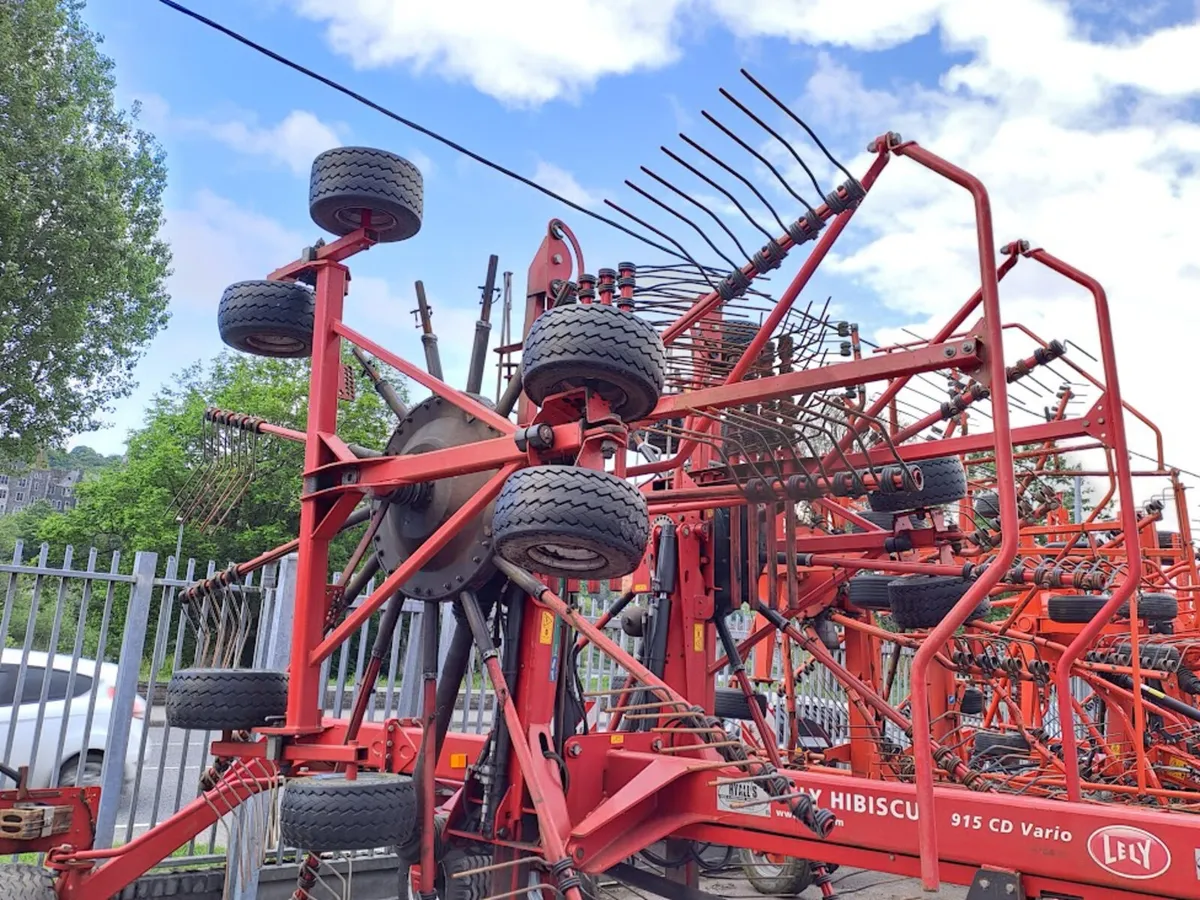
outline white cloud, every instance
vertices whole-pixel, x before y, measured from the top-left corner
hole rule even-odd
[[[604,76],[660,67],[676,59],[679,52],[673,40],[676,16],[689,0],[572,0],[515,0],[464,4],[437,0],[409,0],[403,4],[382,0],[343,0],[337,4],[319,0],[292,0],[300,15],[326,24],[326,38],[332,47],[362,69],[403,65],[418,73],[430,72],[449,79],[467,81],[481,92],[513,105],[534,105],[560,97],[574,97]]]
[[[432,159],[428,155],[421,151],[416,149],[412,149],[406,154],[406,158],[417,167],[422,174],[424,180],[428,181],[433,176],[436,171],[436,166]]]
[[[532,179],[542,186],[561,195],[572,202],[584,207],[591,207],[600,203],[600,198],[592,191],[580,185],[572,173],[560,167],[539,159]]]
[[[1200,81],[1189,61],[1200,41],[1197,25],[1166,28],[1110,45],[1089,42],[1061,3],[1021,0],[999,20],[982,5],[950,1],[927,4],[923,27],[938,26],[945,46],[970,55],[931,88],[910,84],[866,88],[859,74],[824,53],[796,107],[857,151],[865,138],[892,128],[980,177],[990,190],[997,245],[1021,236],[1098,278],[1105,285],[1112,309],[1123,395],[1164,427],[1168,461],[1200,472],[1200,426],[1179,411],[1168,385],[1191,383],[1191,361],[1182,343],[1200,327],[1194,300],[1200,290],[1200,270],[1192,262],[1200,230],[1193,217],[1200,195],[1200,124],[1188,118],[1180,101],[1200,95]],[[826,266],[856,280],[928,337],[973,291],[979,280],[972,207],[968,193],[903,158],[891,161],[846,236],[860,242],[830,259]],[[1001,287],[1005,322],[1020,321],[1047,338],[1071,337],[1095,354],[1099,344],[1091,298],[1080,288],[1024,260]],[[835,30],[823,18],[835,4],[814,0],[779,20],[777,32],[829,44],[852,43],[862,50],[902,41],[904,29],[864,14],[857,29]],[[1152,453],[1152,435],[1132,418],[1128,420],[1132,448]],[[1006,333],[1007,356],[1027,353],[1030,345],[1010,331]],[[1039,413],[1042,404],[1021,388],[1011,394]],[[1100,366],[1074,351],[1075,361],[1099,375]],[[863,171],[870,159],[860,152],[850,168]],[[910,336],[889,328],[882,336],[907,341]],[[1031,424],[1033,416],[1015,412],[1014,424]],[[1057,379],[1043,375],[1040,380],[1057,389]]]
[[[348,129],[343,124],[327,124],[307,110],[293,110],[274,125],[261,124],[255,114],[242,110],[222,115],[186,116],[174,114],[166,100],[158,94],[150,93],[136,97],[141,106],[141,125],[161,137],[171,133],[190,138],[198,137],[217,141],[239,153],[263,158],[275,165],[282,165],[297,175],[307,177],[314,157],[324,150],[344,144]],[[428,160],[423,154],[417,154],[423,159]]]
[[[239,280],[263,278],[272,270],[298,257],[301,249],[310,241],[302,234],[286,227],[277,220],[246,208],[205,188],[195,193],[188,205],[167,211],[164,235],[173,250],[173,274],[169,282],[173,310],[183,306],[215,309],[222,292],[229,284]]]
[[[326,150],[344,143],[335,127],[325,124],[312,113],[304,110],[294,110],[276,124],[265,126],[259,124],[251,117],[220,122],[192,122],[194,130],[204,132],[237,152],[263,157],[287,167],[296,175],[307,176],[315,156]]]

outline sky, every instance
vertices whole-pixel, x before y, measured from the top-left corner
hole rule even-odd
[[[869,166],[868,141],[893,130],[980,176],[990,189],[997,242],[1025,238],[1099,278],[1109,293],[1124,397],[1163,427],[1169,463],[1200,473],[1200,429],[1189,398],[1200,301],[1200,1],[1010,0],[1002,5],[968,0],[353,0],[192,0],[191,6],[592,210],[620,218],[601,201],[607,197],[666,232],[706,262],[721,262],[689,226],[668,217],[624,184],[654,185],[643,165],[707,203],[753,251],[762,241],[730,203],[663,156],[662,144],[731,187],[758,221],[772,221],[763,204],[681,142],[680,131],[736,166],[789,222],[817,195],[792,155],[717,93],[724,86],[790,141],[827,191],[837,174],[810,140],[738,73],[745,67],[804,119],[856,176]],[[353,260],[347,321],[407,358],[421,360],[413,284],[423,279],[432,305],[448,382],[463,385],[488,253],[497,253],[520,304],[527,270],[551,217],[560,216],[578,233],[591,271],[628,259],[644,264],[666,262],[665,255],[442,146],[152,1],[90,0],[85,16],[116,63],[119,102],[141,104],[141,121],[167,151],[166,236],[174,251],[170,320],[137,367],[138,389],[107,415],[107,427],[73,441],[117,453],[153,394],[176,372],[221,350],[214,314],[222,289],[233,281],[264,276],[321,235],[306,214],[308,172],[314,154],[342,143],[388,148],[417,164],[425,178],[424,227],[408,242],[380,246]],[[895,159],[886,170],[802,298],[825,301],[875,341],[928,337],[979,285],[973,210],[968,194],[907,160]],[[1070,356],[1097,372],[1098,337],[1091,297],[1026,260],[1002,285],[1004,319],[1077,345]],[[787,187],[701,115],[705,111],[737,133],[780,172]],[[1035,424],[1043,401],[1014,387],[1014,424]],[[1153,434],[1131,419],[1131,449],[1152,454]],[[1005,355],[1013,360],[1032,348],[1009,331]]]

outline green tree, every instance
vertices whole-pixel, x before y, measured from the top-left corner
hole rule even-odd
[[[79,445],[68,451],[57,449],[51,449],[47,454],[47,466],[53,469],[81,470],[86,475],[107,467],[120,461],[120,454],[104,455],[86,445]]]
[[[28,552],[39,543],[41,530],[47,521],[56,515],[55,511],[48,501],[39,500],[14,513],[0,517],[0,558],[6,562],[11,558],[16,542],[21,541],[25,546],[25,556],[36,555]]]
[[[102,551],[156,550],[163,559],[175,553],[179,512],[172,501],[186,487],[194,487],[208,470],[218,485],[210,496],[247,481],[227,468],[217,473],[205,468],[203,411],[210,405],[256,416],[300,431],[306,427],[309,361],[266,359],[225,352],[210,363],[188,367],[158,393],[147,411],[144,426],[130,434],[124,465],[108,467],[79,485],[77,508],[46,520],[38,536],[58,548],[70,543],[80,550],[94,545]],[[265,435],[257,439],[253,477],[239,503],[219,527],[201,530],[202,515],[194,517],[184,527],[183,556],[222,563],[245,560],[294,538],[298,530],[303,450],[301,444]],[[338,433],[349,442],[382,449],[395,423],[391,413],[364,379],[354,401],[341,403]],[[345,561],[355,535],[344,536],[335,549],[334,564]]]
[[[132,368],[146,344],[166,322],[169,249],[159,237],[165,176],[164,155],[152,136],[136,127],[137,107],[126,113],[114,104],[113,62],[98,51],[100,40],[81,20],[82,0],[24,0],[0,3],[0,233],[0,421],[0,457],[29,461],[40,447],[57,444],[68,435],[97,427],[97,415],[112,400],[130,393]]]

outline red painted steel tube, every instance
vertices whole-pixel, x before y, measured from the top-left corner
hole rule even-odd
[[[269,764],[257,763],[265,769],[263,773],[247,773],[248,764],[238,761],[213,789],[202,794],[169,818],[120,847],[112,849],[70,852],[71,863],[108,859],[94,870],[81,875],[74,871],[67,871],[60,880],[59,900],[90,900],[117,895],[126,887],[197,834],[216,823],[222,815],[274,783]]]
[[[497,704],[500,708],[510,737],[510,746],[515,757],[539,826],[539,833],[544,846],[544,860],[551,867],[567,859],[566,846],[562,835],[569,830],[570,822],[556,821],[555,810],[564,809],[560,803],[553,806],[547,802],[546,769],[538,764],[530,747],[531,734],[516,708],[496,651],[489,638],[486,622],[476,600],[471,595],[463,595],[463,609],[494,690]],[[555,891],[569,900],[583,900],[579,887],[570,887],[565,891]],[[430,853],[432,856],[432,840],[430,840]]]
[[[968,317],[979,305],[984,298],[982,287],[963,305],[947,324],[943,326],[929,342],[930,344],[944,342],[951,338]],[[909,377],[903,377],[890,384],[872,404],[865,415],[878,416],[881,412],[898,394],[908,382]],[[997,283],[1010,271],[1015,264],[1011,259],[1007,259],[995,270]],[[843,450],[849,449],[854,440],[853,435],[846,435],[839,442],[839,447]],[[827,465],[836,457],[832,452],[822,461]]]
[[[1121,405],[1152,431],[1155,435],[1157,462],[1160,468],[1165,468],[1163,435],[1159,427],[1143,413],[1127,402],[1122,400]],[[1092,375],[1068,357],[1062,357],[1057,361],[1064,364],[1086,379],[1096,387],[1103,390],[1105,386]],[[1040,345],[1044,347],[1048,346],[1047,342],[1022,323],[1008,323],[1003,327],[1019,330]]]
[[[775,329],[785,316],[828,252],[854,215],[858,207],[854,207],[836,216],[817,240],[815,246],[752,339],[743,350],[740,358],[724,382],[726,386],[739,382],[754,363],[758,355]],[[681,442],[677,455],[656,462],[633,467],[629,471],[630,476],[664,472],[680,466],[692,454],[698,443],[695,438],[687,438]],[[868,192],[887,161],[887,153],[880,153],[860,183]],[[704,433],[711,428],[713,420],[707,418],[696,424],[690,416],[686,426],[689,430]],[[683,394],[676,397],[687,397],[695,395]],[[669,418],[669,414],[658,418]]]
[[[310,661],[310,649],[320,641],[324,629],[329,537],[319,536],[317,531],[326,511],[324,501],[313,497],[301,497],[295,612],[290,656],[288,700],[286,723],[289,729],[314,730],[320,728],[321,716],[319,664]],[[341,382],[340,339],[333,329],[341,317],[348,272],[341,264],[324,264],[317,272],[305,458],[305,473],[311,472],[330,460],[329,453],[319,434],[336,432],[338,412],[338,392]]]
[[[631,678],[638,680],[647,688],[660,692],[660,700],[679,701],[685,705],[691,706],[683,696],[635,658],[577,610],[567,604],[547,586],[525,570],[498,557],[495,565],[538,602],[547,607],[558,618],[587,638],[598,650],[611,658],[615,664],[625,669]]]
[[[975,208],[985,336],[991,382],[998,497],[1001,517],[1001,544],[996,558],[924,642],[911,663],[913,734],[931,733],[927,677],[936,653],[998,582],[1017,555],[1019,528],[1003,344],[993,229],[989,196],[981,180],[912,142],[893,147],[895,154],[904,155],[971,192]],[[926,890],[935,890],[939,884],[936,816],[934,804],[934,763],[931,745],[924,741],[913,742],[919,817],[922,881]],[[959,324],[950,322],[950,334]]]
[[[519,468],[519,464],[513,463],[500,470],[463,506],[452,515],[409,557],[394,570],[379,586],[310,652],[305,651],[309,666],[317,666],[355,632],[407,581],[430,560],[463,525],[477,514],[498,494],[507,478]]]
[[[474,398],[444,382],[338,321],[334,326],[335,332],[353,344],[377,357],[427,388],[434,394],[506,434],[511,434],[517,428],[514,424]]]
[[[982,366],[982,360],[975,350],[964,351],[961,343],[948,344],[933,344],[920,349],[773,375],[745,382],[733,381],[717,386],[664,396],[644,421],[654,421],[673,418],[698,410],[719,409],[860,383],[895,378],[907,373],[930,371],[945,367],[949,362],[960,368],[970,369]],[[650,464],[629,468],[630,476],[649,474]],[[714,423],[713,418],[703,418],[692,431],[704,431]],[[680,445],[685,447],[690,439],[694,447],[697,439],[688,437]]]
[[[1056,667],[1055,680],[1057,685],[1068,798],[1078,802],[1082,797],[1076,738],[1070,701],[1069,681],[1071,666],[1104,626],[1112,620],[1120,606],[1129,600],[1131,621],[1137,622],[1135,590],[1141,569],[1141,549],[1136,537],[1138,530],[1138,511],[1133,492],[1130,460],[1125,431],[1111,319],[1106,293],[1097,280],[1041,249],[1024,252],[1031,258],[1090,291],[1095,303],[1108,411],[1107,433],[1101,435],[1112,448],[1123,532],[1126,536],[1127,575],[1108,601],[1068,646]],[[1131,629],[1131,660],[1135,687],[1141,684],[1137,627]],[[1145,711],[1140,689],[1132,691],[1136,732],[1142,735],[1145,725]],[[1133,742],[1138,764],[1138,786],[1144,789],[1145,747],[1141,740]]]
[[[264,422],[257,427],[259,432],[291,440],[300,443],[304,443],[307,439],[304,433],[292,429],[266,422]]]

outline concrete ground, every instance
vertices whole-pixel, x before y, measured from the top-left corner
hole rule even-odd
[[[853,898],[857,900],[965,900],[967,891],[965,887],[945,885],[936,893],[924,893],[918,880],[882,873],[840,868],[833,876],[833,886],[839,898]],[[701,879],[701,889],[727,900],[760,900],[768,895],[759,894],[739,873],[732,872]],[[641,900],[654,896],[610,883],[602,883],[601,896],[606,900]],[[819,888],[810,887],[799,896],[804,900],[816,900],[821,896]]]
[[[840,869],[833,874],[833,887],[841,898],[853,898],[857,900],[965,900],[968,889],[945,883],[937,893],[926,894],[916,879],[854,869]],[[758,893],[738,872],[729,872],[717,876],[701,878],[700,888],[728,900],[761,900],[771,895]],[[652,898],[652,895],[609,882],[601,882],[600,897],[605,900],[640,900]],[[798,896],[804,900],[817,900],[821,895],[821,889],[813,887]]]

